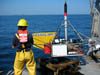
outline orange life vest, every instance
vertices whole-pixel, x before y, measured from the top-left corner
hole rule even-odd
[[[18,30],[19,40],[20,43],[26,43],[28,40],[28,31],[26,30]]]

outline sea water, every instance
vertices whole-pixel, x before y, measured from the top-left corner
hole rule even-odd
[[[17,25],[18,20],[22,18],[26,19],[27,20],[29,25],[28,29],[30,33],[46,32],[56,32],[58,27],[62,24],[63,24],[64,20],[64,16],[62,15],[25,15],[21,16],[23,15],[18,16],[15,15],[11,16],[0,16],[0,71],[3,71],[3,74],[7,75],[6,74],[9,70],[13,70],[14,59],[16,54],[16,49],[12,49],[12,41],[13,37],[17,31],[18,30]],[[90,36],[91,28],[91,16],[89,15],[68,15],[68,19],[77,30],[78,31],[86,35],[86,36]],[[33,48],[31,49],[33,49],[36,62],[37,62],[38,58],[42,57],[46,57],[49,55],[46,55],[42,52],[44,51],[39,49]],[[71,38],[75,38],[77,37],[72,30],[70,26],[68,26],[68,39]],[[62,25],[62,27],[60,29],[60,34],[59,34],[61,38],[64,38],[64,26]]]

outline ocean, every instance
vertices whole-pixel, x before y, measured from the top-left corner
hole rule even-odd
[[[64,16],[62,15],[25,15],[21,16],[23,15],[18,16],[14,15],[12,16],[0,16],[0,71],[3,71],[3,74],[7,75],[6,74],[9,70],[13,70],[14,59],[15,57],[16,51],[17,50],[12,48],[12,40],[14,35],[17,31],[18,30],[17,27],[17,23],[19,19],[23,18],[27,20],[29,25],[28,29],[30,33],[46,32],[55,32],[60,24],[64,21]],[[91,28],[91,16],[89,15],[68,15],[68,19],[77,30],[78,31],[88,36],[90,36]],[[38,58],[42,57],[46,57],[49,55],[45,55],[43,52],[43,50],[40,50],[33,47],[32,50],[33,48],[35,59],[37,62]],[[72,38],[76,38],[77,37],[72,30],[70,26],[68,26],[68,39]],[[64,38],[64,26],[62,26],[61,31],[60,37],[63,38]]]

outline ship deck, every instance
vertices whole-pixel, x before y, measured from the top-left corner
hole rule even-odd
[[[97,63],[88,56],[83,56],[83,58],[86,63],[87,64],[81,65],[79,65],[79,72],[85,75],[100,75],[100,63]],[[26,69],[23,71],[23,75],[28,75],[28,71]],[[39,75],[39,74],[40,73],[36,74]]]

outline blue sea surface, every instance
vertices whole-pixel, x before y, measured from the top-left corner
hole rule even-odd
[[[17,27],[17,23],[19,19],[23,18],[27,20],[29,25],[28,29],[30,33],[45,32],[51,32],[49,31],[55,32],[60,24],[64,21],[64,16],[62,15],[26,15],[22,16],[0,16],[0,71],[4,71],[6,74],[8,70],[13,69],[14,60],[16,53],[16,49],[12,49],[12,40],[14,35],[17,31],[18,30]],[[78,31],[88,36],[90,36],[91,22],[91,16],[89,15],[68,15],[68,19],[77,30]],[[43,53],[43,50],[35,49],[37,48],[32,48],[34,52],[36,62],[39,59],[37,58],[43,57],[45,57],[48,56]],[[75,38],[76,36],[70,27],[68,25],[68,38]],[[61,38],[64,38],[64,26],[62,26],[61,31]]]

